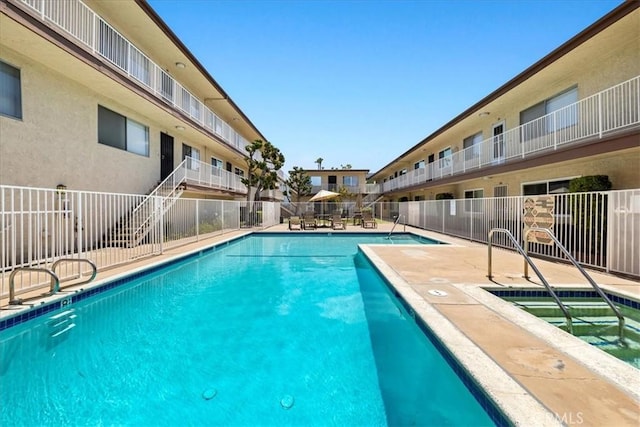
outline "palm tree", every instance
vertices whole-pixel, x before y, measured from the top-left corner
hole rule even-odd
[[[324,159],[320,157],[314,162],[318,164],[318,168],[319,170],[322,169],[322,163]]]

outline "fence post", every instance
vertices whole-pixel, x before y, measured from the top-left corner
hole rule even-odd
[[[602,138],[603,131],[602,126],[603,117],[602,116],[602,102],[601,98],[602,96],[602,92],[598,93],[598,130],[599,138]]]
[[[199,235],[200,237],[199,228],[200,224],[199,223],[199,204],[200,200],[198,199],[196,199],[196,206],[195,213],[196,219],[195,217],[196,223],[196,241],[199,241]]]
[[[83,193],[77,193],[77,222],[75,219],[73,225],[75,229],[77,234],[76,238],[77,240],[77,251],[79,258],[83,251],[82,243],[83,239],[83,214],[82,212],[83,208],[82,203]]]

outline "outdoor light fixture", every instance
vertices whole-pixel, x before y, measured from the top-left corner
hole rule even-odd
[[[486,111],[478,113],[479,117],[486,117],[490,115],[490,112]]]
[[[178,125],[179,126],[175,126],[175,129],[179,131],[183,131],[186,129],[182,126]]]
[[[62,184],[58,184],[56,187],[56,192],[58,195],[62,195],[66,193],[67,187],[66,185]]]
[[[183,69],[187,66],[184,63],[180,62],[176,62],[175,64],[177,68]]]

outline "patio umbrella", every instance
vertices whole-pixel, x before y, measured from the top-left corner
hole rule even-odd
[[[340,195],[339,193],[329,191],[325,190],[321,190],[310,199],[309,200],[310,202],[317,201],[326,200],[334,198]]]

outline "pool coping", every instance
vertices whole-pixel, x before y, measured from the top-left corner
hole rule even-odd
[[[395,271],[377,254],[372,250],[371,245],[361,244],[359,248],[394,290],[436,336],[464,369],[481,387],[488,396],[510,420],[515,425],[557,426],[562,425],[553,413],[549,410],[506,372],[490,357],[464,334],[431,304],[422,297]]]

